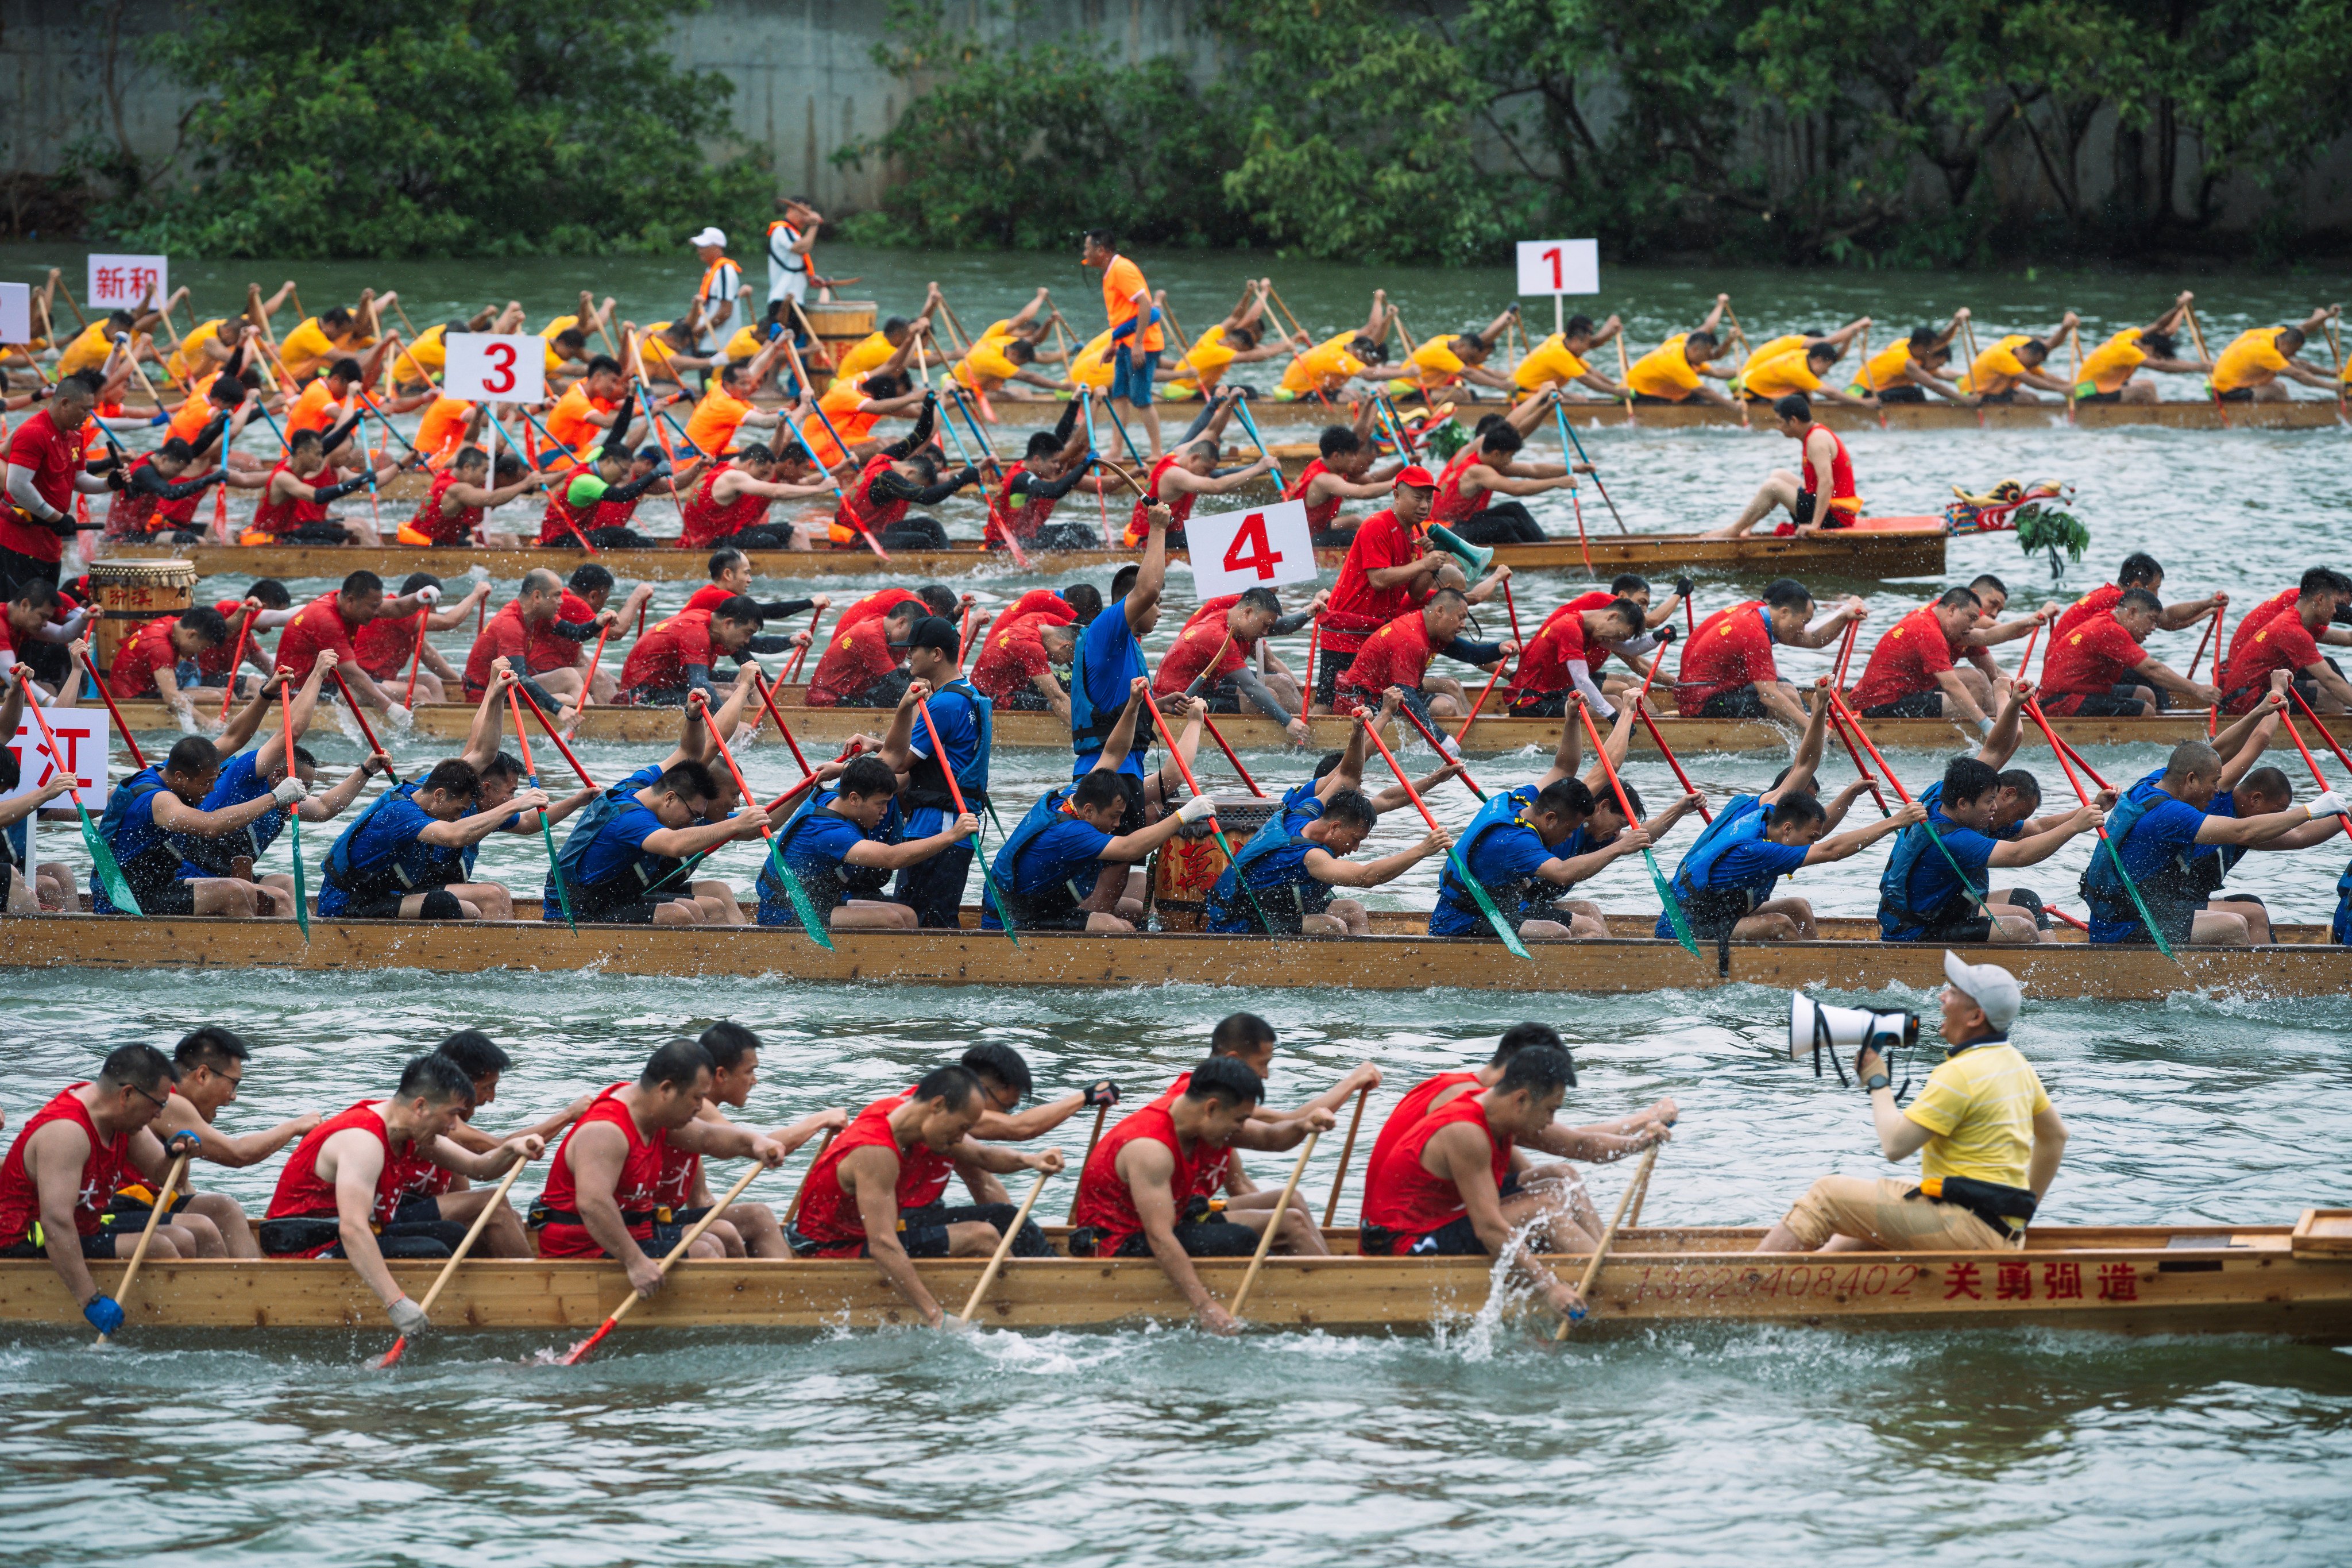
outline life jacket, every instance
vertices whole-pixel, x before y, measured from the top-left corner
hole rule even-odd
[[[429,890],[465,880],[468,871],[461,852],[414,838],[368,864],[354,863],[352,847],[368,824],[391,800],[415,795],[420,783],[414,781],[394,787],[373,802],[331,847],[322,866],[323,884],[339,891],[350,906],[365,906],[392,897]]]
[[[680,858],[655,854],[642,849],[623,868],[600,882],[588,882],[584,873],[588,857],[605,827],[635,804],[635,795],[645,784],[640,774],[604,791],[581,810],[556,859],[564,889],[570,891],[576,906],[608,907],[638,902],[654,888],[666,882],[686,863]],[[553,921],[563,918],[554,871],[545,883],[543,917]]]
[[[932,700],[953,693],[973,707],[978,740],[977,754],[972,761],[959,767],[955,780],[967,806],[976,813],[987,805],[990,763],[992,742],[992,700],[973,688],[966,678],[960,676],[940,686]],[[953,812],[955,800],[947,788],[946,773],[937,753],[914,759],[907,784],[897,800],[902,813],[925,808]]]
[[[1275,933],[1298,935],[1306,915],[1324,913],[1334,898],[1333,889],[1307,873],[1303,863],[1307,853],[1318,846],[1280,823],[1271,822],[1257,830],[1213,885],[1205,902],[1210,931],[1265,931],[1269,921]],[[1241,878],[1247,878],[1251,897],[1242,891]]]
[[[1171,536],[1185,524],[1198,499],[1198,492],[1185,492],[1172,500],[1161,500],[1159,489],[1162,477],[1178,460],[1176,454],[1170,453],[1152,466],[1142,493],[1135,500],[1129,520],[1123,535],[1123,542],[1128,548],[1139,548],[1149,535],[1148,511],[1154,503],[1166,505],[1171,513],[1170,530]]]
[[[1964,879],[1931,910],[1916,910],[1909,902],[1912,875],[1925,856],[1939,854],[1931,833],[1941,812],[1931,809],[1930,820],[1901,829],[1880,880],[1880,901],[1877,916],[1884,941],[1916,940],[1920,931],[1958,918],[1978,901],[1977,890]],[[1958,828],[1959,825],[1942,817],[1946,828]]]
[[[1738,917],[1751,911],[1756,900],[1748,888],[1718,889],[1706,885],[1715,865],[1732,847],[1761,839],[1769,825],[1770,816],[1760,796],[1737,796],[1696,839],[1668,885],[1687,914],[1709,918],[1727,913]]]
[[[1003,929],[1003,921],[995,900],[999,892],[1011,906],[1013,927],[1056,921],[1069,917],[1093,890],[1091,881],[1083,889],[1066,878],[1038,892],[1024,894],[1017,888],[1020,855],[1042,835],[1066,817],[1063,808],[1076,786],[1052,790],[1037,801],[1006,837],[992,866],[993,876],[982,884],[983,929]]]
[[[877,540],[887,529],[903,520],[911,503],[905,500],[874,500],[870,489],[881,474],[890,468],[893,459],[886,453],[877,453],[845,489],[829,527],[829,538],[835,546],[856,545],[869,533]]]
[[[287,809],[275,806],[257,819],[230,833],[209,837],[185,833],[173,833],[169,838],[185,865],[200,876],[233,877],[233,862],[239,858],[258,861],[286,826]],[[259,778],[257,764],[251,774],[262,787],[254,793],[267,793],[267,783]],[[205,810],[216,809],[208,795]]]
[[[1334,496],[1327,501],[1307,503],[1307,513],[1311,533],[1326,531],[1345,502],[1345,497]],[[1283,499],[1305,500],[1315,479],[1330,472],[1325,461],[1319,457],[1308,463],[1296,481],[1283,491]]]
[[[2080,881],[2080,892],[2099,921],[2145,927],[2117,868],[2132,833],[2149,812],[2173,797],[2162,794],[2150,783],[2143,780],[2106,817],[2105,832],[2114,852],[2095,852]],[[2138,874],[2133,879],[2152,917],[2162,926],[2170,927],[2205,896],[2200,886],[2190,845],[2151,870]]]
[[[829,910],[853,900],[880,899],[895,873],[884,868],[855,866],[844,860],[813,870],[793,864],[788,857],[798,835],[814,820],[817,808],[837,796],[837,792],[825,792],[821,801],[814,792],[775,837],[776,858],[790,867],[817,910]],[[867,841],[887,844],[898,842],[903,822],[896,802],[877,827],[863,835]],[[787,891],[777,879],[773,865],[765,862],[755,884],[762,900],[774,901],[788,899]]]
[[[166,790],[159,769],[151,766],[128,776],[110,792],[99,828],[134,897],[144,906],[152,895],[159,894],[178,879],[182,855],[170,837],[153,820],[152,801]],[[94,913],[130,912],[117,910],[109,899],[93,866],[90,883]]]
[[[469,541],[484,521],[485,509],[479,506],[460,508],[454,515],[443,512],[441,505],[448,489],[459,480],[454,467],[434,477],[429,493],[412,518],[399,529],[399,542],[411,545],[458,544]]]
[[[1486,835],[1499,828],[1519,824],[1522,814],[1535,804],[1538,793],[1531,786],[1521,785],[1497,794],[1482,805],[1456,842],[1454,856],[1449,857],[1442,874],[1438,898],[1462,913],[1484,915],[1461,880],[1461,873],[1473,866],[1475,848]],[[1507,884],[1481,883],[1499,910],[1507,913],[1535,900],[1529,898],[1534,879],[1522,879]]]
[[[1084,628],[1079,628],[1073,644],[1071,675],[1067,683],[1074,755],[1081,758],[1099,752],[1125,709],[1129,686],[1122,680],[1116,705],[1098,710],[1092,701],[1086,671],[1087,641]],[[1140,731],[1129,756],[1131,761],[1148,749],[1149,740]],[[1105,606],[1101,614],[1124,614],[1122,600]]]

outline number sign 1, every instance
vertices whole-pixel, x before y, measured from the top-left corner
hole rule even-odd
[[[1600,293],[1598,243],[1594,240],[1531,240],[1517,242],[1517,292],[1522,295],[1593,294]]]
[[[1270,506],[1190,520],[1185,528],[1196,593],[1202,598],[1240,592],[1254,586],[1272,587],[1317,580],[1318,576],[1304,501],[1289,500]]]
[[[451,397],[475,401],[536,403],[544,399],[545,342],[531,334],[449,333],[446,338],[444,393]]]

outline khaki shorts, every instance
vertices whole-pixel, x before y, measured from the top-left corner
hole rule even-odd
[[[1887,1250],[2005,1250],[2019,1245],[2016,1237],[2002,1236],[1972,1213],[1958,1205],[1905,1195],[1916,1189],[1916,1181],[1827,1176],[1818,1179],[1782,1220],[1806,1250],[1818,1249],[1835,1234],[1864,1239]]]

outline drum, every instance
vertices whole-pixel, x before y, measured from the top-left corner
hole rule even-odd
[[[835,300],[808,301],[802,306],[810,326],[824,344],[831,357],[835,361],[851,347],[872,334],[877,325],[878,309],[876,301]],[[813,363],[810,368],[813,378],[829,384],[831,379],[829,372]]]
[[[1152,900],[1163,931],[1198,932],[1205,931],[1205,905],[1209,891],[1226,868],[1226,858],[1205,820],[1184,827],[1154,854],[1151,879]],[[1236,855],[1241,852],[1255,833],[1271,820],[1279,805],[1278,798],[1218,796],[1216,818]]]
[[[117,651],[146,621],[177,615],[192,607],[198,574],[193,562],[183,560],[139,560],[106,559],[90,563],[89,576],[98,612],[91,644],[92,656],[101,671],[110,670]]]

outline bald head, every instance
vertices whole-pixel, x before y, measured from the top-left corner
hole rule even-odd
[[[533,568],[526,573],[520,582],[519,595],[530,596],[562,593],[563,584],[561,577],[554,571],[545,568]]]
[[[2217,778],[2221,769],[2221,757],[2213,747],[2201,741],[2186,741],[2176,746],[2168,758],[2164,781],[2168,788],[2172,784],[2193,776],[2207,779]]]

